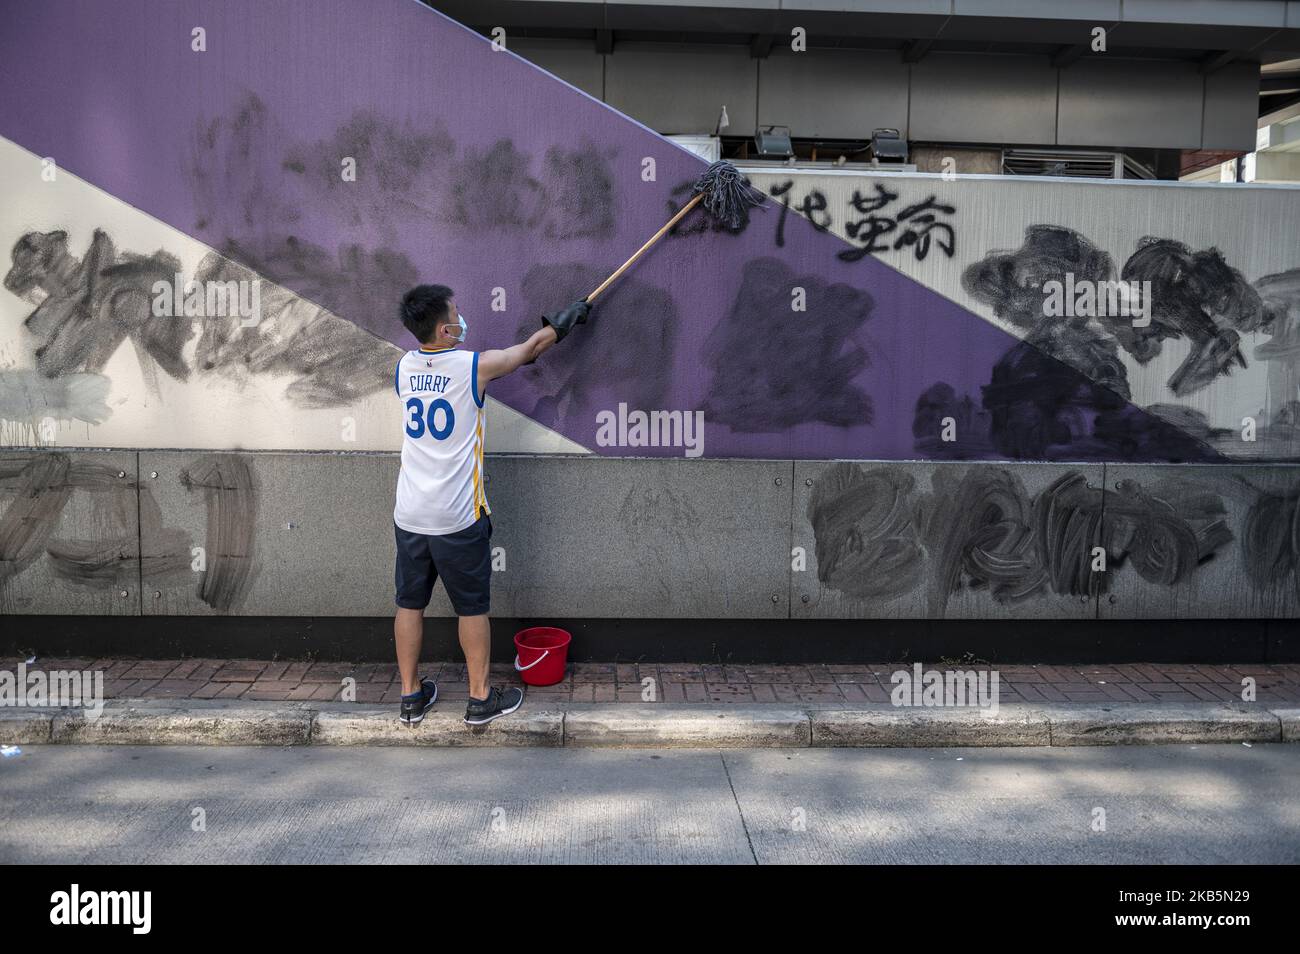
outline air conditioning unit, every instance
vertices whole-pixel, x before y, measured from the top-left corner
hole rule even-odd
[[[1003,174],[1025,176],[1048,176],[1113,179],[1155,179],[1154,171],[1121,152],[1048,149],[1004,149],[1002,160]]]

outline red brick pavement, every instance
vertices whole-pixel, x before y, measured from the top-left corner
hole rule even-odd
[[[565,680],[552,687],[529,687],[530,699],[566,702],[777,703],[888,703],[892,673],[912,664],[793,665],[590,663],[569,665]],[[328,701],[342,699],[345,688],[354,688],[359,703],[396,703],[401,693],[395,664],[202,659],[169,660],[53,659],[36,660],[28,670],[103,670],[107,698],[293,700]],[[1000,702],[1150,702],[1240,701],[1244,678],[1255,679],[1257,701],[1267,704],[1300,703],[1300,664],[1189,665],[1149,664],[984,666],[925,664],[925,669],[997,669],[1000,683]],[[465,701],[467,694],[463,663],[425,663],[421,673],[439,681],[441,699]],[[492,681],[510,685],[518,678],[509,664],[492,666]],[[0,669],[14,670],[20,660],[0,659]]]

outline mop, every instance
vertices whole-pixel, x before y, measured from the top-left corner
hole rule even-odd
[[[564,313],[584,305],[588,306],[653,246],[698,205],[703,205],[704,209],[726,229],[733,232],[743,229],[748,222],[749,207],[762,205],[764,198],[761,192],[753,188],[734,165],[724,160],[714,162],[697,178],[692,187],[692,198],[622,265],[585,298],[552,316],[547,316],[548,323],[556,323],[552,319],[560,320]]]

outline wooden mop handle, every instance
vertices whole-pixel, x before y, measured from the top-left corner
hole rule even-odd
[[[677,223],[695,207],[703,199],[703,193],[698,193],[657,232],[636,251],[631,257],[591,293],[585,299],[589,304],[618,278]]]

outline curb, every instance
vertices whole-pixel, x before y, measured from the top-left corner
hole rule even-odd
[[[1052,744],[1051,714],[1046,708],[1022,704],[1009,704],[1000,707],[996,716],[984,716],[974,708],[913,708],[886,706],[855,710],[815,710],[810,713],[813,746],[826,747],[1046,746]]]
[[[166,708],[106,707],[98,718],[89,718],[79,711],[56,714],[52,716],[50,741],[61,744],[223,745],[298,745],[310,743],[313,713],[302,710],[274,710],[244,706],[194,709],[184,707]]]
[[[484,727],[465,727],[457,711],[432,712],[416,727],[403,726],[396,720],[395,707],[334,703],[328,704],[142,700],[109,702],[97,719],[78,709],[0,708],[0,744],[254,745],[324,745],[631,748],[906,747],[1049,746],[1300,742],[1300,708],[1220,703],[1003,705],[992,718],[975,709],[761,705],[694,705],[562,704],[523,711]]]
[[[613,704],[569,709],[565,714],[564,745],[579,747],[709,747],[732,748],[761,747],[807,747],[810,743],[809,713],[805,710],[778,706],[730,705],[725,707],[683,706],[634,707],[626,704]]]
[[[1284,740],[1283,723],[1275,712],[1222,703],[1205,706],[1200,704],[1168,703],[1157,706],[1141,706],[1131,712],[1120,706],[1103,707],[1082,706],[1054,714],[1050,720],[1051,744],[1064,746],[1130,743],[1159,744],[1196,742],[1202,743],[1279,742]]]
[[[564,744],[564,713],[557,710],[524,710],[485,726],[467,727],[458,711],[429,712],[417,726],[405,726],[396,719],[395,706],[380,708],[367,707],[361,711],[333,710],[316,712],[311,736],[312,745],[394,745],[479,747],[490,746],[526,746],[559,747]]]
[[[1270,711],[1279,718],[1281,724],[1282,740],[1286,742],[1300,742],[1300,708],[1277,708]]]

